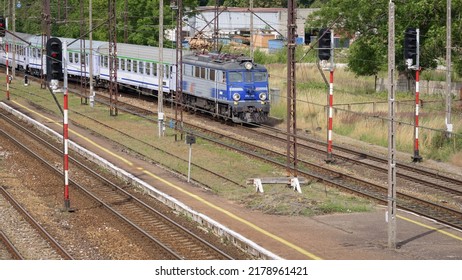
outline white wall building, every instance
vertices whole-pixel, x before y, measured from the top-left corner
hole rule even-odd
[[[219,7],[218,26],[219,34],[235,34],[244,31],[250,32],[250,18],[252,14],[248,8]],[[280,36],[287,39],[287,8],[254,8],[253,25],[254,30],[262,29],[271,30],[275,34],[282,35]],[[205,36],[212,38],[214,30],[214,20],[216,13],[215,7],[211,6],[205,7],[197,7],[198,14],[188,19],[189,30],[191,38],[197,32],[202,30]],[[317,9],[296,9],[296,16],[297,32],[299,37],[304,38],[304,26],[307,16]]]

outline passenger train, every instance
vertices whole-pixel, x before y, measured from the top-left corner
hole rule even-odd
[[[256,64],[249,58],[242,56],[226,54],[206,53],[195,53],[185,50],[182,59],[183,82],[182,84],[184,105],[189,109],[198,110],[206,110],[214,115],[240,123],[262,123],[267,120],[270,108],[268,76],[267,70],[264,66]],[[157,47],[118,43],[117,48],[118,69],[117,74],[117,82],[119,87],[134,87],[144,94],[155,95],[159,91],[158,78],[159,68]],[[67,42],[67,54],[62,54],[67,60],[67,72],[70,79],[84,76],[88,79],[92,74],[95,86],[107,87],[109,82],[109,42],[93,41],[93,71],[89,74],[89,54],[86,50],[84,58],[80,48],[81,41],[70,38],[58,38],[63,42]],[[3,47],[0,51],[0,63],[5,65],[7,58],[10,66],[12,65],[12,50],[15,49],[16,68],[38,77],[42,68],[46,71],[46,54],[41,54],[42,36],[19,33],[15,34],[23,40],[16,38],[9,34],[4,37],[1,43]],[[161,88],[164,95],[168,98],[172,98],[176,90],[176,50],[163,48],[163,84]],[[5,51],[6,43],[9,47],[8,58]],[[84,72],[80,69],[83,62],[86,66]],[[86,40],[84,45],[88,48],[90,41]]]

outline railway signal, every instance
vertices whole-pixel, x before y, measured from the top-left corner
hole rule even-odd
[[[419,29],[413,28],[407,28],[405,32],[404,41],[404,57],[406,61],[406,64],[408,67],[410,69],[419,67]]]
[[[47,42],[46,47],[46,51],[47,55],[46,59],[47,71],[47,79],[50,83],[51,80],[60,80],[63,78],[62,71],[62,45],[61,41],[57,38],[50,38]]]
[[[319,38],[318,45],[318,58],[321,60],[329,60],[331,56],[332,43],[331,34],[332,36],[331,30],[327,29],[321,29],[318,38]]]
[[[0,16],[0,37],[5,37],[5,29],[6,25],[5,22],[5,18],[2,16]]]
[[[404,41],[404,56],[408,69],[415,70],[416,83],[415,100],[415,105],[414,136],[414,155],[412,156],[413,162],[421,162],[422,158],[419,153],[419,110],[420,100],[419,96],[420,70],[419,55],[420,57],[419,48],[419,29],[413,28],[407,28],[405,32]]]

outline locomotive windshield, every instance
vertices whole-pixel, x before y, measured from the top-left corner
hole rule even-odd
[[[229,72],[228,74],[228,78],[230,82],[248,82],[246,83],[253,82],[263,82],[267,81],[267,72],[251,72],[245,71],[247,72]]]

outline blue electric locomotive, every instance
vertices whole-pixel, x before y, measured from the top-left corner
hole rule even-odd
[[[237,122],[243,122],[262,123],[267,120],[270,108],[269,97],[268,75],[267,70],[264,66],[253,63],[251,59],[246,57],[226,54],[218,54],[210,53],[208,54],[196,54],[188,55],[183,57],[183,91],[185,94],[185,104],[193,109],[197,107],[210,112],[214,115]]]
[[[183,51],[183,101],[185,106],[193,110],[200,110],[209,112],[215,116],[241,123],[241,122],[262,123],[267,120],[270,108],[268,78],[267,70],[264,66],[255,64],[249,58],[235,55],[210,53],[206,54],[202,53],[195,54],[190,51]],[[137,88],[141,93],[151,95],[161,91],[168,98],[173,97],[176,91],[176,49],[164,49],[162,66],[158,61],[158,48],[131,44],[118,44],[118,69],[117,80],[119,87]],[[92,41],[95,50],[93,58],[93,73],[89,73],[89,66],[83,73],[80,66],[89,64],[89,56],[87,52],[82,53],[77,42],[67,47],[67,53],[62,55],[67,61],[68,74],[70,78],[93,77],[96,86],[107,86],[109,80],[108,57],[108,42]],[[16,49],[16,68],[23,69],[34,75],[39,76],[42,62],[45,70],[46,58],[40,51],[41,36],[19,33],[22,39],[30,44],[28,45],[8,34],[4,39],[4,43],[9,44],[10,50]],[[11,51],[7,57],[4,50],[0,50],[0,63],[6,64],[7,59],[12,62]],[[163,67],[162,87],[158,85],[158,74]],[[59,38],[64,42],[73,42],[72,38]]]

